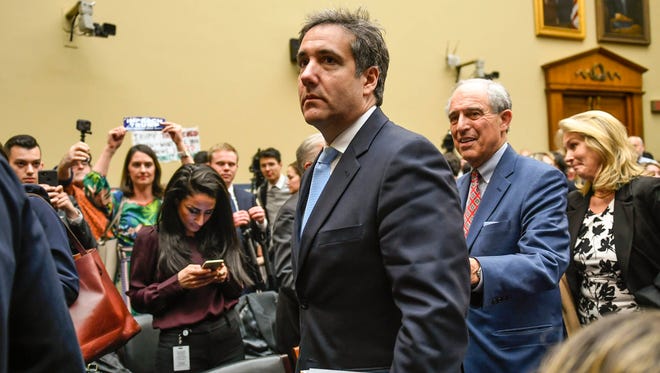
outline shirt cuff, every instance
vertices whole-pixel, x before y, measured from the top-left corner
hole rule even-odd
[[[67,216],[67,222],[68,220],[69,224],[75,225],[79,225],[82,223],[83,217],[83,216],[80,210],[78,209],[76,209],[78,213],[78,214],[75,218],[71,219],[70,220]]]

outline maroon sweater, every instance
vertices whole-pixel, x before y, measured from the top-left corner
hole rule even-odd
[[[229,280],[223,283],[214,283],[198,289],[185,289],[180,286],[176,274],[167,278],[161,278],[157,276],[157,263],[159,252],[158,233],[154,227],[145,227],[138,232],[131,258],[131,269],[129,295],[132,307],[139,312],[153,314],[153,327],[161,329],[165,329],[190,325],[208,319],[215,318],[235,305],[242,289],[230,274]],[[197,244],[193,238],[187,238],[185,242],[189,245],[192,253],[191,264],[201,264],[205,260],[197,249]]]

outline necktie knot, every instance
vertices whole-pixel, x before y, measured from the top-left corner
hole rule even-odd
[[[329,146],[324,148],[322,153],[319,158],[318,163],[329,164],[338,156],[339,152],[338,150],[332,147]]]
[[[330,165],[339,154],[339,151],[331,147],[325,147],[314,168],[306,206],[304,212],[301,227],[301,233],[305,226],[326,184],[330,177],[331,169]]]
[[[475,169],[471,171],[471,184],[475,184],[476,183],[478,185],[480,179],[480,175],[478,171],[478,170]]]

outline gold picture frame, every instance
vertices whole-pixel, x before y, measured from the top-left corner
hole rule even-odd
[[[568,39],[576,39],[580,40],[584,39],[586,35],[585,20],[585,11],[584,0],[578,0],[575,2],[572,0],[534,0],[535,30],[537,36],[543,36]]]
[[[621,2],[612,0],[596,0],[596,14],[597,36],[598,42],[609,42],[633,44],[650,45],[649,0],[627,0],[624,7]]]

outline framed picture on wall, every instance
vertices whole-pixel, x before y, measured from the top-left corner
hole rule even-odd
[[[596,10],[597,38],[598,42],[612,42],[649,45],[650,41],[649,6],[649,0],[596,0]]]
[[[585,27],[585,11],[584,0],[534,0],[535,30],[537,36],[544,36],[571,39],[584,39],[586,34]]]

